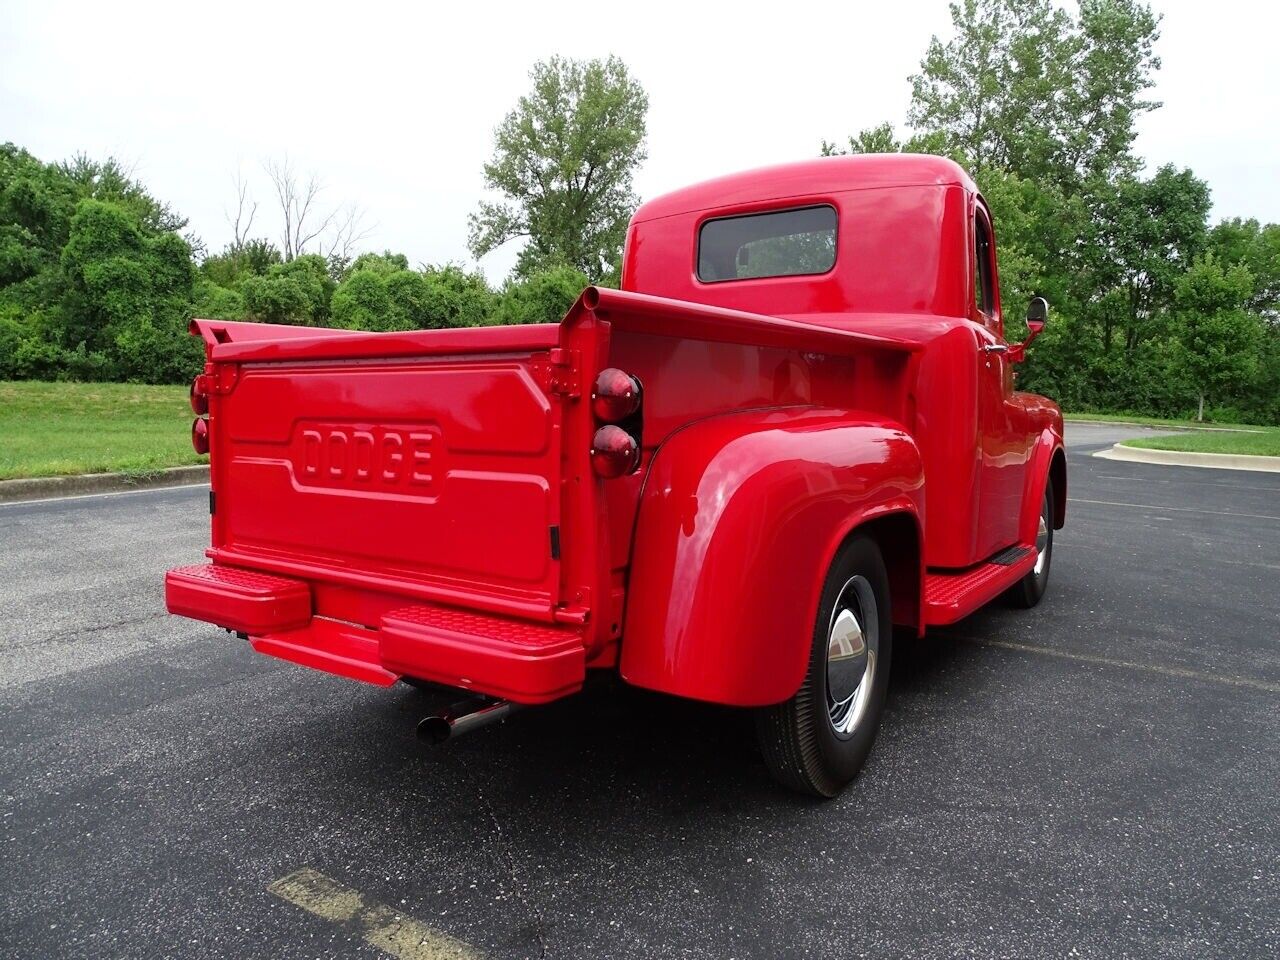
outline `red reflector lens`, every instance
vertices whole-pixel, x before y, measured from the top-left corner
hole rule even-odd
[[[206,381],[204,375],[198,375],[192,382],[190,388],[190,404],[193,411],[197,416],[202,416],[208,413],[209,405]]]
[[[612,478],[633,472],[638,468],[640,461],[640,449],[636,440],[626,431],[616,425],[606,425],[597,430],[592,441],[591,459],[593,468],[600,477]]]
[[[594,414],[600,420],[607,423],[615,423],[628,417],[638,409],[641,395],[640,386],[636,379],[618,368],[606,368],[599,373],[595,382],[592,401]]]
[[[208,453],[210,448],[208,422],[205,418],[198,418],[192,423],[191,434],[191,438],[193,447],[196,453],[203,455]]]

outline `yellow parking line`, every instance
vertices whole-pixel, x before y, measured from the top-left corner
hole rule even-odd
[[[366,942],[401,960],[479,960],[483,955],[472,946],[438,931],[387,906],[366,899],[362,894],[308,867],[304,867],[268,885],[269,892],[321,918],[355,927]]]

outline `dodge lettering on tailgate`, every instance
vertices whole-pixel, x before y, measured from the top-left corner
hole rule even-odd
[[[443,467],[443,445],[440,441],[440,428],[432,424],[384,426],[355,426],[304,422],[300,427],[300,439],[293,459],[295,474],[301,484],[356,489],[378,489],[396,490],[433,496],[437,494]]]

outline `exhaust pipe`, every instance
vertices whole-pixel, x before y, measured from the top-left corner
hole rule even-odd
[[[508,701],[474,700],[452,705],[436,713],[425,716],[417,725],[417,734],[420,739],[435,744],[441,744],[454,737],[504,720],[512,713],[520,709],[520,705]]]

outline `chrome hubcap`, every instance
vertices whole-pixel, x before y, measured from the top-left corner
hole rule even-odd
[[[1037,556],[1033,570],[1034,575],[1038,577],[1042,574],[1046,563],[1049,540],[1050,504],[1047,495],[1043,504],[1039,522],[1036,543]]]
[[[829,626],[826,677],[828,715],[833,729],[838,737],[846,739],[856,731],[866,711],[874,681],[878,651],[878,614],[874,592],[865,577],[855,576],[845,583],[837,598]]]

